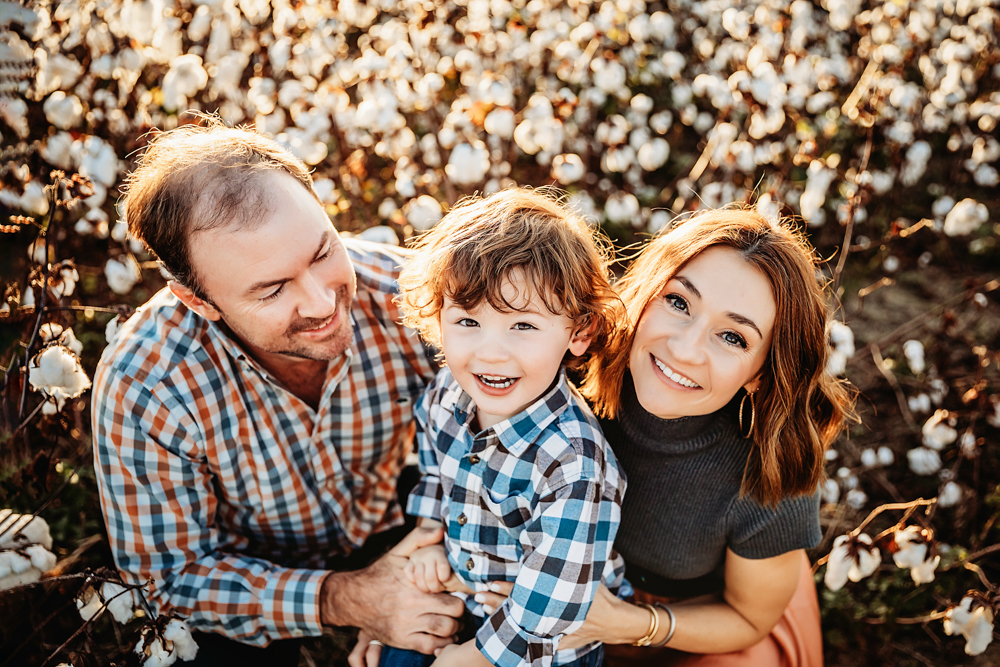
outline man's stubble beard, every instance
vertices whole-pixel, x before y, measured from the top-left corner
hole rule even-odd
[[[324,323],[327,319],[300,319],[292,323],[280,341],[261,341],[240,326],[235,326],[223,311],[219,310],[222,319],[230,329],[242,340],[265,352],[272,354],[279,354],[295,358],[316,361],[330,361],[342,355],[353,343],[354,333],[350,315],[352,298],[348,286],[344,285],[337,290],[338,309],[343,308],[341,323],[337,330],[327,340],[311,345],[294,341],[295,333],[316,328]],[[314,349],[319,346],[323,347],[324,351]]]

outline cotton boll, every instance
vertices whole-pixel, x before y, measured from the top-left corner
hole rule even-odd
[[[823,207],[829,187],[836,177],[836,171],[827,167],[823,161],[813,160],[809,165],[806,188],[799,200],[800,213],[809,226],[819,226],[823,224],[826,216]]]
[[[493,110],[485,117],[484,124],[484,128],[488,134],[504,139],[509,139],[513,136],[515,128],[515,116],[513,110],[506,108],[498,108]]]
[[[940,456],[937,451],[923,447],[911,448],[907,453],[908,463],[911,471],[918,475],[926,476],[935,474],[941,467],[941,461]]]
[[[610,222],[621,224],[630,224],[634,223],[638,216],[640,207],[638,200],[633,194],[619,191],[615,193],[606,201],[605,208],[605,214]]]
[[[848,491],[845,498],[845,501],[848,506],[853,509],[858,510],[862,509],[868,501],[867,495],[863,490],[855,488]]]
[[[937,410],[933,416],[925,422],[922,428],[922,441],[925,446],[938,451],[958,440],[958,432],[945,421],[949,418],[949,413],[945,410]]]
[[[666,140],[656,137],[639,148],[637,156],[638,162],[642,169],[648,172],[656,171],[666,163],[670,154],[670,147]]]
[[[941,559],[940,555],[935,555],[934,558],[928,559],[929,545],[930,536],[926,530],[916,526],[909,526],[902,530],[897,530],[893,536],[898,550],[893,555],[894,563],[900,568],[908,568],[915,584],[919,585],[932,582],[935,577],[934,572]]]
[[[866,468],[873,468],[879,466],[879,461],[878,456],[875,450],[870,448],[865,448],[861,454],[861,463]]]
[[[11,509],[0,509],[0,548],[19,548],[28,544],[38,544],[50,550],[53,544],[48,524],[43,518],[36,516],[16,514]]]
[[[977,185],[986,188],[990,188],[994,187],[1000,183],[1000,172],[990,165],[983,164],[976,166],[973,172],[973,179]]]
[[[112,258],[107,261],[105,267],[105,274],[109,287],[117,294],[124,295],[130,293],[132,289],[141,279],[141,272],[135,260],[128,254],[120,258]]]
[[[957,606],[950,607],[946,612],[943,624],[945,633],[949,635],[962,634],[967,640],[965,650],[968,655],[978,655],[984,652],[991,641],[994,629],[994,616],[991,609],[980,604],[971,596],[964,596]]]
[[[904,343],[902,347],[904,355],[910,368],[914,374],[921,374],[925,369],[924,348],[922,342],[915,340],[909,340]]]
[[[953,481],[949,481],[939,490],[937,506],[943,508],[951,507],[958,504],[962,497],[962,490],[960,485]]]
[[[73,94],[68,95],[61,91],[55,91],[48,97],[43,105],[43,110],[48,121],[54,126],[63,130],[69,129],[79,124],[83,117],[83,107],[79,99]]]
[[[202,58],[194,54],[185,54],[174,59],[170,64],[170,68],[164,77],[162,86],[163,100],[163,108],[168,111],[181,110],[187,106],[187,99],[202,90],[208,84],[208,75],[202,65]]]
[[[821,485],[820,489],[823,502],[835,504],[839,501],[840,495],[840,487],[836,480],[830,479],[826,479]]]
[[[932,213],[936,219],[943,220],[954,207],[956,203],[952,197],[945,195],[935,200],[932,205]]]
[[[30,215],[37,217],[45,216],[49,209],[49,196],[45,191],[45,187],[40,181],[32,180],[27,183],[23,192],[18,201],[18,207]],[[44,256],[43,260],[36,263],[44,263]],[[44,242],[38,245],[44,246]]]
[[[888,447],[882,446],[877,449],[877,455],[878,461],[881,466],[891,466],[894,462],[894,452]]]
[[[924,174],[926,170],[932,151],[930,144],[922,140],[914,143],[907,151],[901,171],[901,181],[904,186],[911,186],[917,183]]]
[[[556,156],[553,160],[552,165],[552,173],[554,178],[562,185],[568,185],[578,181],[586,174],[586,168],[582,160],[578,155],[570,153]]]
[[[109,188],[117,183],[120,164],[119,160],[112,146],[98,136],[89,136],[80,144],[75,144],[74,149],[79,151],[79,172],[93,181]]]
[[[965,236],[971,234],[990,218],[987,207],[973,199],[968,198],[961,201],[952,208],[945,218],[944,229],[945,234],[949,236]]]
[[[871,546],[872,541],[869,535],[863,533],[852,539],[848,534],[836,538],[827,563],[827,569],[824,579],[826,585],[832,591],[840,590],[848,581],[857,582],[873,573],[878,567],[881,562],[880,553],[878,549]]]
[[[418,231],[425,231],[431,229],[443,216],[441,205],[435,198],[429,195],[422,195],[410,201],[404,206],[404,212],[409,223]]]
[[[452,150],[448,163],[445,168],[446,173],[453,182],[460,185],[468,185],[481,182],[490,168],[490,154],[482,142],[478,141],[473,144],[463,143],[458,145]]]
[[[91,384],[78,359],[69,349],[59,344],[43,349],[32,361],[29,367],[29,383],[33,389],[52,399],[57,411],[62,410],[66,400],[78,397],[89,388]]]
[[[370,227],[357,234],[357,237],[366,240],[379,243],[396,246],[401,245],[399,238],[394,230],[390,227],[382,225]]]
[[[0,116],[8,126],[13,129],[20,139],[24,139],[29,135],[29,129],[27,119],[28,104],[21,98],[0,98]]]

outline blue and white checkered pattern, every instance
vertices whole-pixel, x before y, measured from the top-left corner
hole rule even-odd
[[[477,647],[497,667],[547,667],[571,662],[597,646],[558,652],[559,638],[581,627],[601,581],[615,589],[622,580],[624,561],[612,551],[626,482],[593,414],[562,372],[553,387],[523,412],[479,433],[471,432],[476,406],[445,368],[430,385],[415,410],[422,479],[409,498],[408,513],[444,522],[446,528],[445,545],[452,568],[474,591],[485,591],[492,581],[513,581],[515,587],[506,602],[487,620],[477,634]],[[466,601],[472,614],[485,615],[482,606]]]

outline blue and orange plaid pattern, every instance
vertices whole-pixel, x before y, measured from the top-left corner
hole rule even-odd
[[[274,639],[322,634],[318,596],[327,557],[350,552],[370,535],[402,523],[395,487],[412,434],[412,409],[437,368],[416,333],[397,324],[401,317],[393,301],[402,254],[386,246],[344,239],[358,278],[358,292],[351,311],[355,339],[347,354],[331,362],[318,412],[281,387],[219,327],[187,309],[166,289],[156,295],[124,324],[116,341],[106,349],[95,375],[93,420],[96,471],[113,554],[125,578],[133,583],[153,582],[152,603],[187,616],[194,629],[213,630],[248,644],[263,645]]]
[[[415,410],[421,481],[408,498],[407,513],[440,521],[446,525],[445,546],[453,570],[475,591],[485,591],[491,581],[514,581],[514,589],[504,604],[487,619],[476,635],[477,648],[497,667],[544,667],[569,663],[596,647],[558,651],[559,638],[581,627],[601,581],[614,590],[621,583],[625,564],[613,549],[626,482],[593,414],[562,372],[551,389],[521,413],[477,434],[472,432],[475,405],[445,368],[428,388]],[[484,615],[482,607],[469,598],[466,605],[473,614]]]

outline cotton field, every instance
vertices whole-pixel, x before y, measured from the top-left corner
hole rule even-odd
[[[858,386],[862,421],[827,452],[827,478],[821,487],[823,542],[813,553],[829,665],[992,664],[1000,661],[993,623],[1000,608],[1000,4],[997,0],[666,0],[401,0],[84,0],[27,2],[0,2],[0,368],[0,664],[100,664],[127,659],[150,665],[193,659],[197,649],[182,619],[151,617],[141,588],[122,586],[107,551],[90,454],[89,388],[99,354],[131,312],[165,284],[166,277],[140,243],[129,237],[118,203],[119,188],[151,134],[212,115],[272,137],[313,169],[314,189],[340,231],[398,245],[432,228],[461,197],[519,185],[559,187],[573,208],[612,239],[622,258],[685,211],[732,205],[752,206],[770,217],[793,216],[810,235],[834,291],[828,372]],[[316,648],[315,660],[342,660],[345,646]]]

